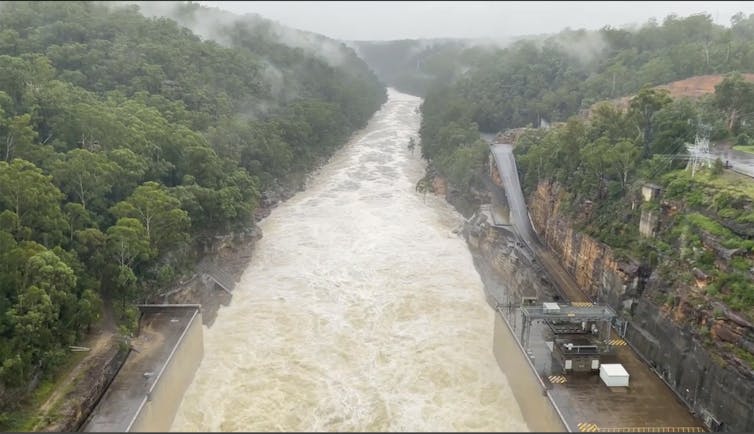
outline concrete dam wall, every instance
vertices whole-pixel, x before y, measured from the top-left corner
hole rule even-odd
[[[139,411],[134,417],[127,431],[132,432],[142,432],[169,431],[184,393],[190,384],[203,356],[203,329],[200,311],[196,311],[191,320],[158,377],[152,385],[144,399]]]
[[[525,351],[519,343],[510,327],[499,312],[496,311],[493,340],[493,352],[501,369],[506,375],[528,426],[535,432],[562,432],[573,431],[568,428],[551,400],[547,388],[528,359]]]
[[[199,305],[141,305],[140,333],[131,343],[131,352],[110,386],[90,416],[82,431],[93,432],[156,432],[169,430],[187,388],[190,384],[203,357],[203,334],[202,317]]]

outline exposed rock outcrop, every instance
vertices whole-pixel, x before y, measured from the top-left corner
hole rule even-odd
[[[559,211],[562,195],[557,185],[542,182],[529,199],[529,207],[534,227],[548,247],[558,255],[566,269],[592,298],[609,304],[629,320],[626,339],[651,366],[662,376],[672,389],[712,427],[728,431],[754,431],[754,414],[751,410],[754,399],[754,373],[748,359],[754,358],[754,325],[721,303],[699,303],[704,299],[698,287],[704,287],[709,277],[699,269],[690,270],[698,285],[675,289],[656,272],[647,276],[648,269],[633,259],[618,259],[609,246],[573,229],[573,223]],[[726,249],[713,237],[702,233],[703,243],[723,262],[739,254],[736,250]]]
[[[529,209],[534,228],[540,238],[551,250],[557,254],[565,268],[575,279],[577,284],[594,300],[608,303],[619,311],[624,306],[629,308],[641,295],[644,282],[640,274],[641,268],[639,263],[630,259],[617,259],[610,247],[586,235],[574,230],[571,222],[560,213],[561,190],[555,185],[543,182],[539,184],[529,201]]]
[[[472,225],[467,225],[465,233],[467,239],[475,248],[480,256],[484,257],[487,264],[491,267],[493,272],[506,277],[506,289],[513,299],[507,300],[501,289],[491,288],[496,293],[490,294],[496,301],[504,304],[508,302],[515,303],[520,302],[521,297],[536,297],[543,300],[557,300],[557,292],[539,263],[535,261],[531,252],[518,241],[518,237],[513,233],[500,228],[494,228],[487,226],[481,230],[473,231]]]
[[[750,432],[754,429],[754,414],[751,410],[754,399],[754,384],[751,370],[747,376],[740,371],[744,364],[740,360],[728,362],[719,358],[700,341],[692,328],[680,324],[673,319],[695,311],[682,303],[672,311],[667,312],[645,299],[640,299],[636,307],[634,314],[627,330],[626,339],[691,407],[714,428],[717,423],[721,423],[720,429],[725,431]],[[730,321],[713,321],[711,334],[722,341],[740,342],[743,338],[740,329],[730,326]]]

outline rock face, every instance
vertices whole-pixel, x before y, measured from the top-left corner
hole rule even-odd
[[[593,300],[608,303],[618,311],[624,306],[629,307],[641,296],[643,281],[640,277],[640,267],[636,261],[616,259],[610,247],[573,229],[570,221],[559,213],[561,193],[557,186],[544,182],[539,184],[529,201],[529,209],[534,228],[540,238],[551,250],[557,254],[567,271],[575,278],[576,282]]]
[[[608,246],[573,229],[571,221],[559,212],[561,193],[556,185],[542,182],[528,200],[533,224],[542,241],[560,257],[561,261],[577,282],[595,301],[609,303],[628,323],[625,338],[652,367],[662,376],[677,395],[699,414],[713,430],[738,431],[754,431],[754,415],[751,404],[754,400],[754,374],[746,361],[739,358],[731,348],[737,348],[746,353],[754,354],[754,325],[720,305],[709,311],[690,301],[695,293],[695,288],[684,288],[679,292],[681,296],[671,294],[668,287],[656,273],[646,277],[646,271],[635,260],[618,260]],[[677,298],[671,309],[659,301],[670,296]],[[695,277],[702,282],[708,277],[698,269]],[[706,327],[710,336],[700,336],[699,327]]]
[[[447,181],[443,176],[436,175],[431,178],[431,187],[433,193],[444,198],[449,203],[455,207],[464,217],[469,218],[478,208],[481,203],[490,202],[486,192],[477,190],[472,188],[470,193],[464,194]]]
[[[443,177],[435,176],[432,180],[432,191],[436,194],[444,197],[447,196],[448,191],[448,187],[447,182]]]
[[[626,338],[687,404],[691,406],[712,429],[739,432],[751,432],[754,428],[754,415],[751,404],[754,400],[754,383],[751,376],[744,375],[730,363],[721,363],[695,336],[691,330],[672,321],[673,312],[665,312],[645,299],[641,299],[637,305],[632,319],[627,330]]]
[[[214,281],[203,280],[204,273],[208,273],[221,280],[223,284],[232,289],[240,278],[251,259],[257,241],[262,238],[262,230],[256,225],[242,231],[214,237],[202,246],[200,254],[202,258],[196,266],[197,273],[189,280],[177,283],[173,289],[155,299],[154,303],[193,304],[202,304],[202,321],[205,326],[211,327],[215,320],[220,307],[229,305],[233,295],[216,287]]]
[[[476,248],[478,254],[484,258],[484,262],[499,275],[506,276],[506,289],[513,299],[507,301],[501,288],[492,288],[493,294],[489,294],[498,302],[503,303],[509,302],[516,303],[520,302],[521,297],[536,297],[542,300],[555,300],[556,291],[552,283],[546,278],[546,274],[539,264],[535,261],[526,247],[520,244],[514,234],[503,229],[486,226],[478,231],[468,225],[465,231],[466,237],[470,244]]]

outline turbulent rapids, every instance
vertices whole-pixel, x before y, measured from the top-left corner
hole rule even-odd
[[[464,241],[453,232],[464,220],[440,198],[415,192],[415,182],[423,175],[424,165],[416,150],[408,151],[407,143],[418,136],[420,99],[391,90],[388,101],[372,119],[310,182],[308,188],[274,210],[261,224],[264,233],[228,307],[222,308],[213,326],[204,332],[205,356],[175,418],[172,430],[257,431],[519,431],[527,429],[512,393],[492,354],[493,311],[485,302],[483,285]]]

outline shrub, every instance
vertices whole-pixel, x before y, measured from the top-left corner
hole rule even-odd
[[[719,157],[714,161],[713,166],[711,172],[713,176],[718,176],[722,174],[723,172],[724,166],[722,161]]]
[[[751,140],[749,136],[745,133],[740,133],[736,138],[736,146],[746,146],[750,144]]]

